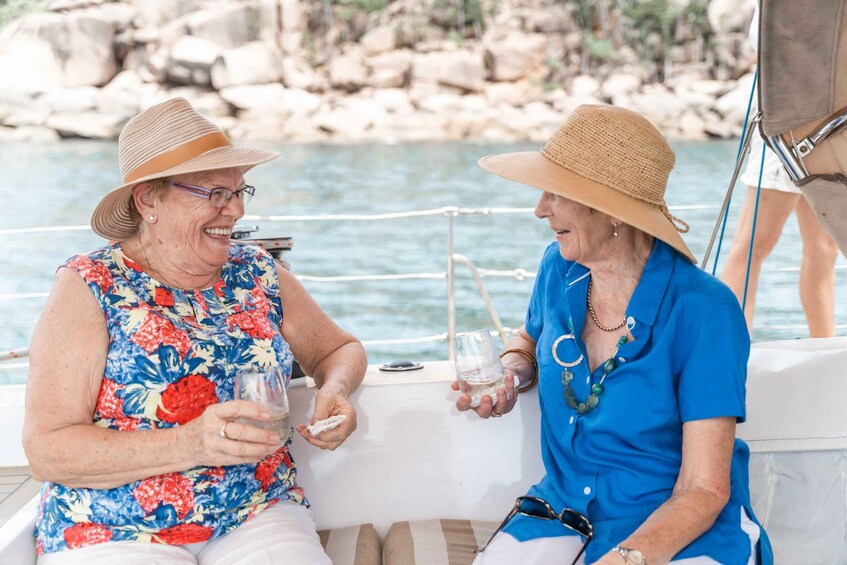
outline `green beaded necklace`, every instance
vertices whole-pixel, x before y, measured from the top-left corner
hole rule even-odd
[[[552,352],[554,359],[559,365],[564,367],[562,374],[562,383],[564,387],[563,395],[567,405],[581,415],[588,413],[596,407],[604,390],[603,382],[616,366],[616,357],[621,347],[629,341],[626,334],[622,335],[617,342],[616,352],[603,364],[603,372],[599,381],[591,386],[591,392],[584,403],[578,402],[572,384],[574,376],[569,369],[581,363],[584,358],[582,354],[573,362],[563,362],[558,358],[556,350],[560,342],[564,339],[575,339],[574,334],[566,334],[559,337],[552,346]]]

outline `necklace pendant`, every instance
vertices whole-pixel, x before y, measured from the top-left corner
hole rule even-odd
[[[594,383],[591,387],[591,392],[592,394],[597,396],[598,397],[603,394],[604,390],[604,388],[603,384],[598,382],[599,383]]]

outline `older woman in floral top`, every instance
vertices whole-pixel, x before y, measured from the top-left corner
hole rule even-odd
[[[225,135],[180,98],[150,108],[126,124],[118,145],[124,184],[106,195],[92,215],[93,230],[115,243],[69,260],[57,271],[55,285],[33,336],[24,439],[33,477],[45,482],[35,528],[40,564],[95,563],[330,563],[320,543],[289,452],[291,433],[280,435],[235,420],[266,420],[270,416],[259,404],[234,399],[234,376],[237,370],[279,368],[288,381],[294,356],[319,385],[313,422],[334,415],[347,416],[339,427],[312,436],[302,424],[297,428],[307,441],[320,448],[335,449],[356,429],[356,413],[348,398],[362,380],[367,363],[361,343],[331,322],[295,279],[260,248],[230,243],[230,233],[255,189],[244,183],[244,172],[279,155],[273,152],[232,147]]]

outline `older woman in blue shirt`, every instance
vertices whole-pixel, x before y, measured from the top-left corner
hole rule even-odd
[[[606,565],[656,565],[670,562],[690,565],[771,563],[769,544],[751,509],[747,479],[748,449],[735,435],[736,423],[744,421],[746,366],[750,342],[742,312],[730,289],[693,265],[694,257],[680,236],[689,226],[669,213],[663,194],[676,157],[657,130],[638,114],[608,106],[580,106],[540,151],[489,156],[479,162],[487,171],[543,190],[535,214],[548,222],[557,239],[544,253],[525,323],[502,356],[507,372],[506,386],[474,408],[482,418],[503,416],[515,406],[517,383],[528,386],[538,377],[541,412],[541,443],[546,475],[520,499],[474,564],[595,563]],[[458,409],[471,409],[469,396],[459,396]]]

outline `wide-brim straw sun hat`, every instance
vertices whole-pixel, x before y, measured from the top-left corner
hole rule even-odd
[[[674,165],[675,155],[658,130],[643,117],[626,109],[602,105],[581,105],[549,139],[541,151],[519,152],[482,157],[478,163],[484,169],[505,178],[565,197],[614,217],[663,241],[684,255],[692,262],[697,261],[679,234],[688,231],[689,225],[670,213],[664,198],[668,177]]]
[[[135,236],[138,229],[138,217],[131,213],[132,188],[142,182],[176,175],[238,167],[244,172],[257,165],[275,159],[280,153],[260,149],[235,147],[221,129],[201,115],[184,98],[175,98],[149,108],[130,120],[119,135],[119,160],[123,184],[109,192],[96,207],[91,218],[91,226],[94,232],[107,239],[119,241]]]

